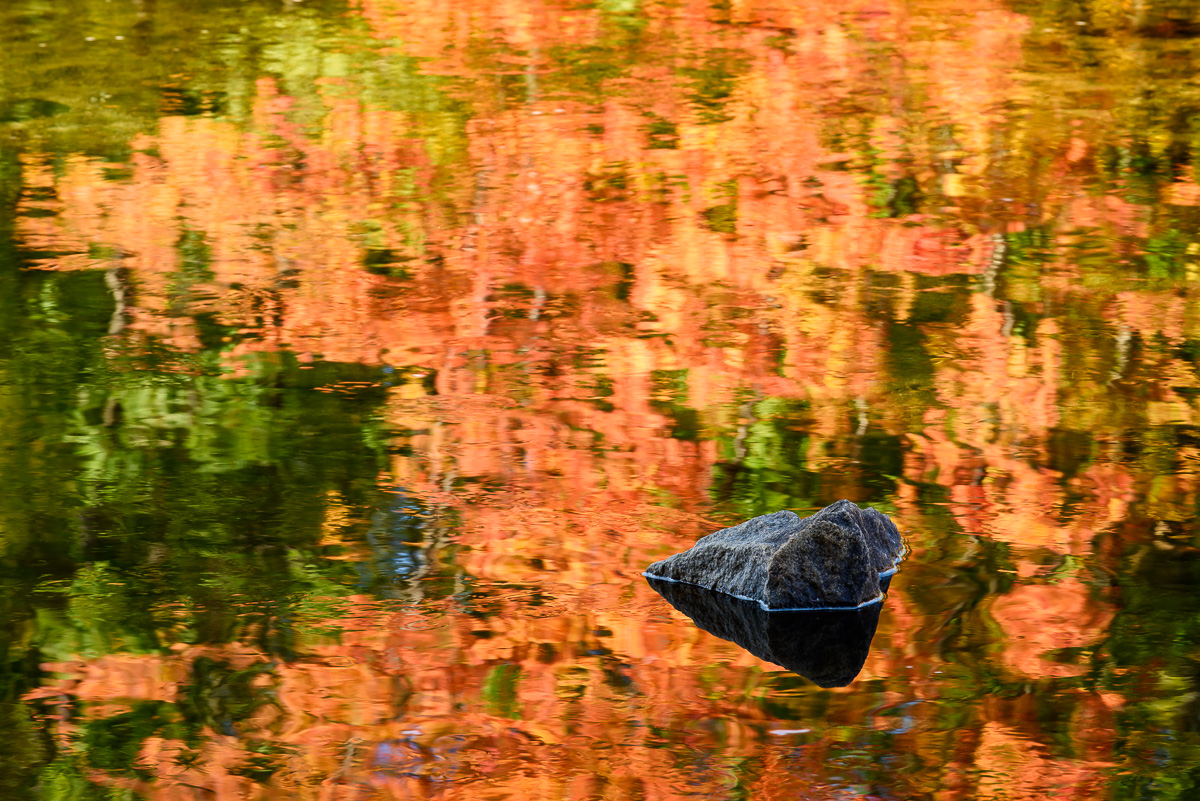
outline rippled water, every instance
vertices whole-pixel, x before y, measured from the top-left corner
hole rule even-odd
[[[304,0],[14,0],[0,7],[0,766],[5,799],[719,798],[906,799],[1192,799],[1200,792],[1200,293],[1200,5],[1172,0],[1060,2],[899,0]],[[862,670],[849,686],[825,688],[701,629],[640,577],[644,567],[722,526],[781,508],[807,514],[842,497],[889,513],[912,549],[893,580]]]

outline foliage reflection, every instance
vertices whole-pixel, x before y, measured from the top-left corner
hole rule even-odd
[[[12,798],[574,797],[1046,798],[1190,798],[1197,780],[1200,407],[1198,91],[1200,12],[1183,3],[839,2],[601,0],[272,2],[13,2],[0,9],[0,433],[0,726],[0,790]],[[902,526],[913,551],[890,591],[863,673],[847,690],[822,689],[697,629],[639,580],[642,567],[726,523],[783,507],[807,513],[842,497],[883,509]]]

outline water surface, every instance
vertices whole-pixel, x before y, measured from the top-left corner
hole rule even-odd
[[[731,798],[896,799],[1195,798],[1200,752],[1200,293],[1200,7],[1184,2],[585,0],[247,0],[14,0],[0,9],[0,790],[7,799]],[[696,627],[641,579],[643,567],[721,526],[784,508],[806,514],[843,497],[889,513],[912,549],[892,583],[862,673],[846,688],[823,688]]]

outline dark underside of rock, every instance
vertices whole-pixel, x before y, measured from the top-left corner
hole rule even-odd
[[[873,509],[861,509],[849,500],[841,500],[804,519],[789,510],[761,516],[701,538],[691,549],[648,566],[646,577],[695,585],[756,602],[766,610],[852,609],[882,598],[881,575],[890,575],[904,552],[898,529],[887,516]]]
[[[777,664],[812,681],[822,687],[837,687],[849,685],[862,669],[878,624],[882,604],[871,604],[856,610],[784,612],[767,612],[759,604],[688,584],[651,579],[650,585],[678,610],[689,616],[698,627],[718,637],[735,643],[761,659]]]

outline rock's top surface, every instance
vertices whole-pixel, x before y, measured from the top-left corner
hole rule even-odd
[[[700,628],[720,638],[732,641],[761,659],[777,664],[812,681],[822,687],[837,687],[849,685],[861,671],[877,626],[882,604],[871,604],[857,610],[827,611],[777,612],[766,611],[758,604],[688,584],[650,579],[650,585],[677,609],[687,615]]]
[[[758,602],[763,609],[772,610],[856,608],[881,598],[880,576],[892,573],[904,550],[898,530],[887,516],[873,509],[861,509],[849,500],[841,500],[805,519],[788,510],[765,515],[703,537],[691,549],[650,565],[645,572],[648,577],[692,584]]]

